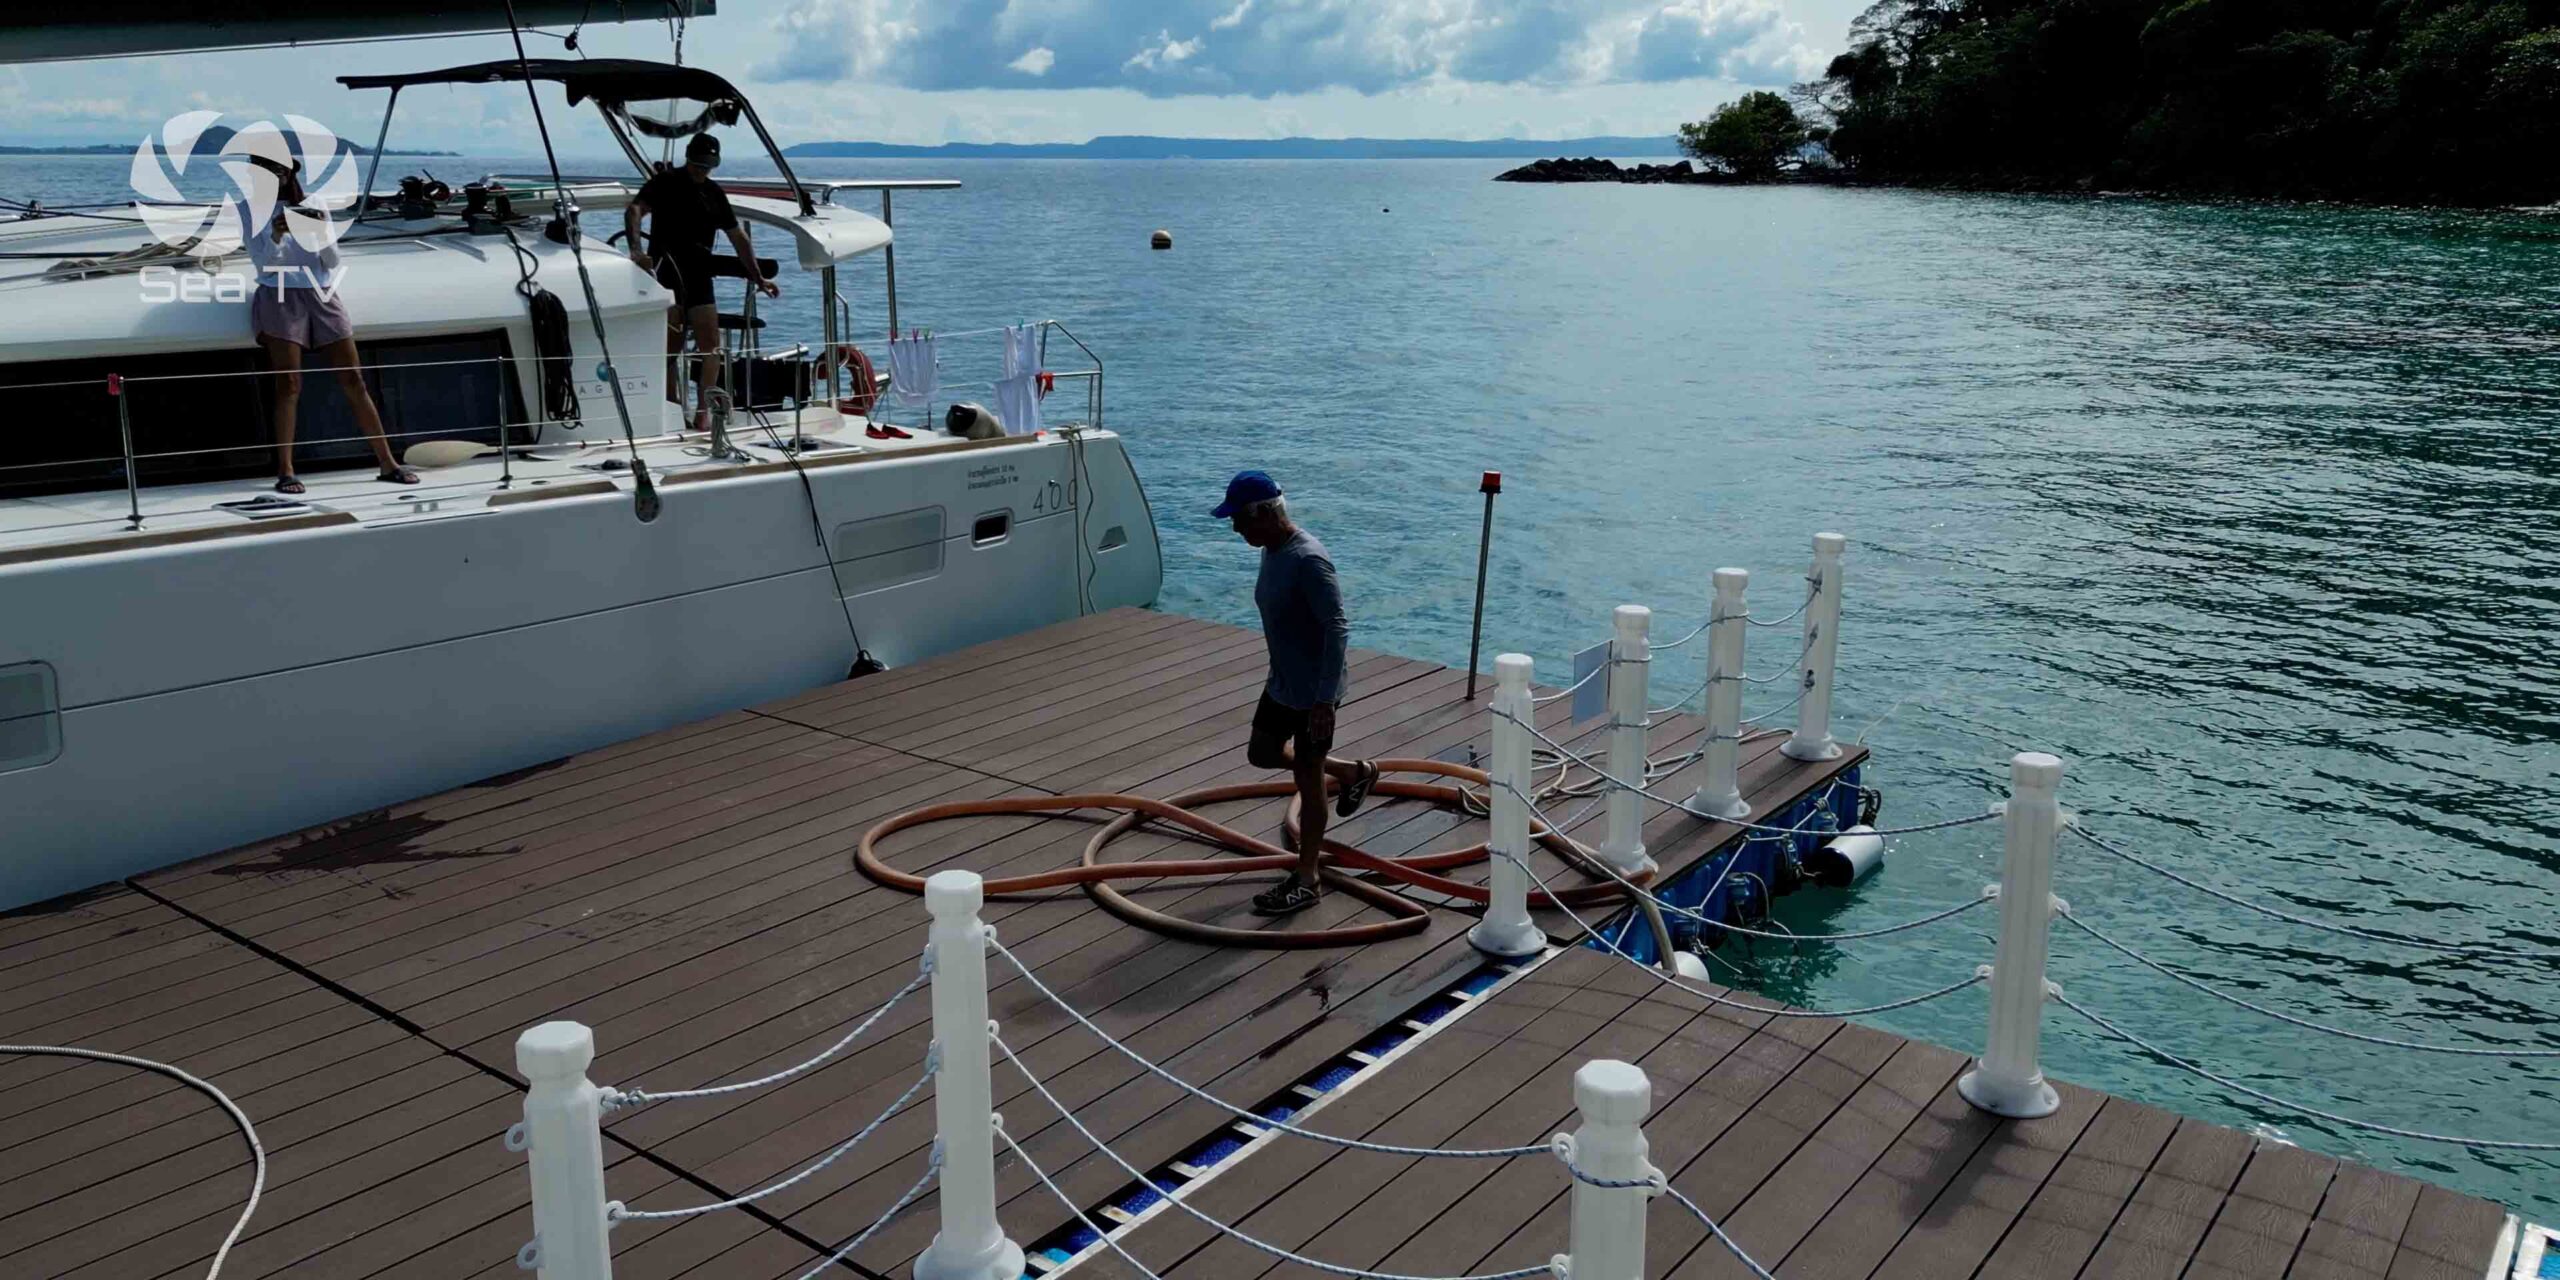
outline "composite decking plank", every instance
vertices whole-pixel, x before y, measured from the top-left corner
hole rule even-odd
[[[343,860],[361,864],[364,849],[473,823],[506,822],[515,810],[538,811],[621,778],[682,765],[686,758],[718,753],[724,745],[795,730],[739,711],[595,750],[568,756],[406,803],[359,813],[288,835],[256,842],[136,878],[152,891],[201,914],[216,915],[246,899],[263,899],[286,886],[314,879],[335,882]]]
[[[2495,1239],[2507,1216],[2507,1210],[2486,1201],[2431,1185],[2423,1189],[2399,1240],[2398,1261],[2408,1261],[2413,1255],[2448,1263],[2475,1276],[2485,1273],[2492,1258]]]
[[[1853,1190],[1866,1190],[1875,1183],[1869,1175],[1932,1104],[1952,1091],[1952,1081],[1966,1060],[1950,1051],[1906,1041],[1736,1209],[1718,1220],[1725,1230],[1756,1258],[1773,1267],[1789,1259],[1836,1210],[1844,1219],[1878,1212],[1873,1194],[1850,1201]],[[1860,1270],[1845,1266],[1825,1270],[1819,1261],[1825,1246],[1867,1245],[1880,1256],[1899,1236],[1878,1241],[1886,1226],[1881,1220],[1868,1223],[1855,1241],[1832,1235],[1806,1249],[1817,1261],[1794,1268],[1801,1275],[1852,1275]],[[1670,1272],[1675,1277],[1716,1277],[1746,1275],[1726,1250],[1713,1245],[1694,1251]]]
[[[1388,1069],[1292,1122],[1317,1132],[1375,1142],[1429,1146],[1476,1145],[1467,1136],[1490,1128],[1491,1113],[1538,1071],[1564,1059],[1588,1037],[1548,1016],[1570,1000],[1584,1016],[1604,1009],[1578,1001],[1586,987],[1542,978],[1543,968],[1532,970],[1491,1002],[1416,1045]],[[1214,1217],[1243,1225],[1291,1247],[1332,1226],[1413,1163],[1410,1158],[1351,1152],[1286,1134],[1222,1175],[1186,1191],[1186,1201]],[[1163,1213],[1121,1242],[1143,1263],[1160,1272],[1217,1238],[1217,1232],[1187,1215]],[[1134,1277],[1137,1273],[1115,1255],[1103,1253],[1080,1265],[1106,1277]],[[1299,1199],[1322,1197],[1320,1209]]]
[[[270,936],[351,906],[387,915],[441,882],[469,878],[482,867],[518,857],[600,816],[623,822],[718,797],[754,769],[809,751],[844,753],[852,748],[836,735],[770,722],[770,728],[648,768],[613,776],[429,830],[401,831],[329,858],[325,867],[268,868],[254,863],[232,867],[247,892],[217,903],[207,894],[185,902],[189,910],[250,937]]]
[[[2034,1280],[2079,1274],[2178,1127],[2177,1116],[2145,1105],[2110,1096],[1977,1273],[1982,1276]]]
[[[1973,1275],[2013,1225],[2098,1112],[2105,1096],[2055,1081],[2061,1104],[2052,1116],[2001,1123],[1871,1274],[1902,1280],[1956,1280]],[[1843,1221],[1837,1229],[1855,1230],[1856,1224]]]
[[[2254,1143],[2250,1136],[2199,1121],[2182,1120],[2080,1274],[2088,1280],[2134,1280],[2145,1277],[2174,1278],[2182,1274],[2248,1159]]]
[[[1995,1119],[1971,1107],[1955,1089],[1954,1072],[1970,1064],[1963,1055],[1935,1049],[1953,1068],[1947,1081],[1821,1220],[1787,1256],[1781,1270],[1797,1276],[1868,1275],[1891,1269],[1884,1263],[1998,1129]],[[1708,1267],[1711,1274],[1731,1265],[1728,1258]]]
[[[2406,1226],[2423,1188],[2413,1180],[2359,1165],[2338,1165],[2303,1236],[2291,1275],[2308,1280],[2382,1280],[2387,1277]]]
[[[2286,1273],[2338,1167],[2338,1160],[2282,1144],[2260,1143],[2222,1205],[2185,1274],[2193,1280],[2243,1280]]]

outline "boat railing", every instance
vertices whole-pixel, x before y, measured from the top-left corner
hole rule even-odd
[[[137,449],[132,392],[148,387],[199,387],[278,377],[277,369],[256,368],[168,374],[123,374],[0,385],[0,407],[12,392],[70,392],[89,387],[115,407],[114,438],[79,456],[0,463],[0,484],[91,468],[120,467],[128,510],[120,517],[76,516],[59,521],[11,527],[27,533],[114,523],[138,531],[146,522],[141,500],[144,464],[272,451],[272,439],[161,449]],[[562,418],[517,416],[507,408],[516,398],[502,377],[498,411],[484,420],[383,433],[396,455],[427,440],[475,443],[479,450],[462,462],[495,457],[500,473],[493,482],[482,473],[465,480],[402,487],[402,494],[420,496],[474,489],[508,490],[516,484],[515,463],[519,457],[558,462],[561,454],[621,448],[626,442],[607,433],[591,439],[538,439],[545,428],[559,428]],[[788,458],[804,450],[801,411],[822,406],[826,383],[813,373],[809,397],[779,396],[733,412],[725,435],[760,448],[771,438]],[[1092,349],[1057,320],[1039,321],[1044,367],[1050,332],[1061,335],[1086,365],[1042,372],[1049,383],[1083,383],[1082,414],[1044,422],[1041,430],[1075,434],[1101,428],[1103,364]],[[484,367],[526,380],[521,390],[531,392],[541,381],[540,367],[553,360],[583,365],[593,357],[575,354],[486,356],[443,360],[369,362],[352,366],[357,372],[375,374],[426,369]],[[806,343],[768,349],[741,346],[723,351],[726,359],[807,359],[816,355]],[[996,379],[939,380],[936,400],[942,404],[977,393],[993,396]],[[690,432],[642,429],[641,440],[685,439]],[[347,366],[305,367],[299,374],[324,377],[340,374]],[[993,336],[1002,330],[993,328],[937,336],[952,339]],[[354,436],[302,443],[350,444],[365,438]],[[890,381],[883,366],[881,380],[884,397]],[[956,364],[946,348],[940,366]]]

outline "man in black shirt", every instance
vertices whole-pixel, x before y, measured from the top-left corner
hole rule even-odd
[[[694,135],[687,144],[685,166],[652,176],[626,208],[625,227],[632,261],[668,287],[676,298],[669,315],[670,394],[674,394],[673,367],[689,330],[697,352],[697,385],[700,389],[694,429],[709,430],[710,389],[723,384],[716,310],[712,288],[713,232],[726,232],[750,286],[777,297],[779,286],[762,276],[749,237],[735,215],[724,189],[709,176],[721,158],[718,141],[708,133]],[[647,246],[642,245],[641,218],[651,218]]]

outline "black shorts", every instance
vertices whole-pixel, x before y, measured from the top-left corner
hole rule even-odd
[[[1257,762],[1275,761],[1283,743],[1294,744],[1297,761],[1322,760],[1329,754],[1332,743],[1330,733],[1319,739],[1311,732],[1308,710],[1286,707],[1264,692],[1253,718],[1249,757]]]
[[[714,304],[712,260],[708,253],[679,252],[659,255],[656,271],[657,280],[675,293],[675,305],[686,310]]]

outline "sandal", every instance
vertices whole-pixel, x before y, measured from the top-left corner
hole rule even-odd
[[[279,477],[274,486],[275,492],[291,495],[300,495],[306,493],[306,487],[297,477],[288,475]]]
[[[1293,875],[1281,883],[1254,896],[1250,906],[1255,915],[1267,917],[1285,916],[1315,905],[1319,897],[1317,889],[1311,884],[1301,882]]]
[[[1353,815],[1368,797],[1381,776],[1381,769],[1374,761],[1364,760],[1360,762],[1360,772],[1353,782],[1343,787],[1336,800],[1335,809],[1337,816],[1347,818]]]
[[[420,478],[416,472],[404,466],[395,466],[378,473],[378,480],[385,483],[405,485],[412,485],[420,483]]]

